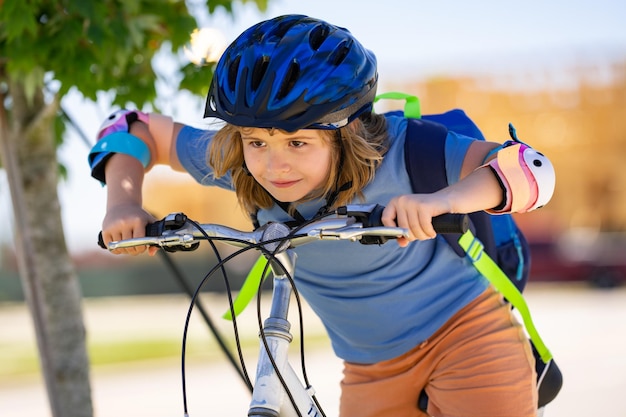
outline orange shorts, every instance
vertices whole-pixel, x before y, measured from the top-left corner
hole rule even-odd
[[[340,406],[340,417],[424,417],[424,413],[418,409],[418,400],[420,392],[425,389],[429,397],[428,415],[439,417],[535,417],[537,412],[537,396],[534,358],[526,335],[500,294],[490,288],[454,316],[428,340],[405,354],[393,359],[370,365],[345,363]]]

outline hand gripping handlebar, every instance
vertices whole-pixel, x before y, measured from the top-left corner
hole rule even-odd
[[[382,225],[381,217],[384,207],[377,204],[359,204],[339,207],[334,213],[309,222],[292,229],[281,223],[269,223],[251,232],[244,231],[217,224],[198,224],[191,221],[182,213],[173,213],[159,221],[146,225],[146,236],[112,242],[108,246],[109,250],[138,246],[159,246],[168,251],[187,251],[196,249],[200,241],[212,238],[228,240],[229,244],[242,247],[253,244],[277,242],[288,239],[289,245],[281,244],[281,250],[291,247],[295,247],[313,240],[347,240],[358,241],[363,244],[383,244],[389,239],[394,239],[409,235],[407,229]],[[436,233],[463,233],[469,229],[469,217],[465,214],[446,214],[432,218]],[[100,232],[98,245],[106,249]],[[272,250],[276,250],[276,244]]]

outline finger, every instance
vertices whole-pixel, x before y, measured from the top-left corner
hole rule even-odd
[[[107,230],[103,229],[102,231],[102,235],[103,241],[108,250],[108,248],[109,248],[111,243],[114,242],[118,241],[122,238],[121,233],[111,232]],[[113,250],[109,250],[112,254],[118,255],[124,253],[124,251],[120,249],[115,249]]]
[[[420,215],[413,227],[412,229],[417,239],[422,240],[428,240],[436,237],[436,233],[435,233],[429,220],[429,216]]]
[[[133,229],[133,236],[136,238],[145,237],[146,233],[145,232],[145,224],[142,222],[136,223]],[[132,255],[136,256],[137,255],[143,254],[149,247],[145,245],[141,245],[143,246],[136,246],[130,249],[134,250],[133,251]]]
[[[397,242],[400,247],[407,247],[410,242],[410,240],[405,237],[401,237],[397,239]]]
[[[135,246],[128,248],[128,253],[133,256],[136,256],[141,254],[145,252],[147,248],[147,246],[143,245],[141,246]]]
[[[122,233],[122,240],[126,240],[134,238],[142,237],[145,235],[145,231],[141,230],[142,229],[135,226],[130,228],[125,228]],[[125,248],[123,253],[125,253],[129,255],[134,256],[141,254],[146,249],[140,246],[131,247]]]
[[[410,240],[409,241],[415,240],[415,235],[413,230],[412,229],[410,220],[407,216],[407,211],[405,210],[400,210],[396,212],[395,224],[396,223],[398,227],[406,228],[409,232],[409,236],[406,237]]]
[[[392,203],[391,203],[385,207],[381,216],[381,222],[382,222],[384,226],[391,227],[397,226],[396,218],[397,214],[396,206]]]
[[[146,250],[146,246],[135,246],[127,249],[129,249],[129,254],[133,256],[136,256],[141,254],[145,252]]]
[[[420,240],[424,239],[424,234],[421,228],[419,218],[419,212],[415,209],[411,209],[409,210],[404,210],[399,214],[398,223],[400,227],[403,227],[408,229],[410,233],[408,237],[408,241]]]
[[[435,238],[437,234],[436,233],[432,224],[432,216],[423,214],[420,217],[420,225],[424,234],[426,237],[426,239],[431,239]]]
[[[427,240],[432,238],[436,236],[432,227],[430,223],[430,217],[422,212],[416,210],[412,210],[407,213],[407,220],[412,234],[416,239],[421,240]],[[432,232],[428,230],[429,226]]]

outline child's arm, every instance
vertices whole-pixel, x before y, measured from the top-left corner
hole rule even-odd
[[[121,152],[114,153],[107,158],[104,168],[104,176],[107,186],[107,210],[102,227],[102,236],[105,244],[115,240],[125,239],[145,236],[145,224],[156,220],[142,209],[142,188],[144,175],[153,165],[162,164],[168,165],[177,170],[184,170],[175,152],[176,139],[183,125],[174,123],[170,119],[163,116],[151,114],[149,122],[138,120],[134,121],[126,128],[131,135],[145,144],[149,150],[149,163],[144,167],[141,161],[132,155]],[[136,255],[145,251],[145,247],[116,250],[112,253],[123,253]],[[154,254],[157,249],[152,247],[149,253]],[[157,119],[156,127],[150,125]]]
[[[484,166],[487,157],[491,151],[497,148],[499,144],[491,142],[479,141],[475,141],[469,148],[464,159],[460,177],[460,181],[440,191],[439,197],[446,199],[450,204],[449,213],[469,213],[477,211],[486,210],[497,206],[502,203],[503,196],[502,189],[498,181],[489,168]]]
[[[476,141],[471,145],[466,154],[462,168],[460,181],[432,194],[414,194],[399,196],[391,200],[383,214],[383,223],[408,228],[411,233],[410,239],[402,239],[398,242],[404,247],[410,240],[434,238],[436,234],[432,226],[432,218],[443,213],[468,213],[484,210],[501,213],[530,211],[546,203],[550,198],[554,189],[554,171],[549,159],[521,142],[508,142],[501,146],[495,143]],[[494,150],[498,150],[486,160],[487,156]]]
[[[461,173],[462,179],[456,183],[432,194],[410,194],[397,196],[390,201],[384,210],[382,220],[384,225],[408,228],[411,235],[409,239],[399,238],[398,242],[401,246],[405,246],[411,241],[417,239],[421,240],[434,238],[436,233],[432,225],[432,218],[445,213],[468,213],[487,209],[498,206],[502,201],[503,193],[498,181],[492,171],[487,167],[478,168],[489,151],[499,145],[486,142],[476,142],[471,145],[465,158]]]
[[[118,240],[145,236],[145,225],[156,220],[142,208],[142,188],[144,176],[144,168],[138,160],[128,155],[122,154],[115,154],[110,157],[105,168],[107,183],[107,198],[106,213],[102,225],[102,235],[104,243],[108,246],[109,242]],[[145,247],[132,248],[114,251],[115,254],[139,254],[145,251]]]

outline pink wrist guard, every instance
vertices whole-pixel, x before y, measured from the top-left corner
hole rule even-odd
[[[522,142],[509,142],[497,152],[496,157],[483,166],[490,166],[498,177],[505,190],[505,201],[503,207],[497,210],[487,210],[488,212],[501,214],[517,212],[521,213],[528,212],[543,206],[551,199],[555,186],[555,176],[554,169],[550,161],[543,155]]]

